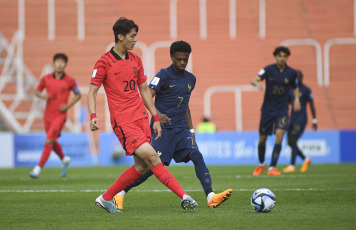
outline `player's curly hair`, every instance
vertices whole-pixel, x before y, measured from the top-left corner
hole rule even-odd
[[[115,43],[119,42],[118,41],[118,35],[121,34],[124,36],[130,32],[132,28],[135,28],[137,33],[139,29],[139,27],[135,23],[133,20],[130,20],[124,17],[120,17],[115,23],[113,26],[113,30],[115,38]]]
[[[177,41],[172,43],[170,47],[170,55],[174,55],[177,52],[187,53],[190,54],[192,50],[192,49],[189,43],[186,42],[181,40],[182,41]]]
[[[68,62],[68,58],[66,54],[62,53],[56,53],[53,58],[53,62],[54,62],[58,59],[63,59],[65,62],[66,64]]]
[[[289,55],[290,57],[291,52],[290,52],[289,48],[288,48],[284,46],[280,46],[278,47],[274,50],[273,55],[275,56],[282,52],[286,53],[288,57]]]

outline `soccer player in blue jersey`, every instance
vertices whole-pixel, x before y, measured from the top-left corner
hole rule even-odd
[[[288,130],[288,143],[292,150],[291,163],[289,166],[283,169],[283,173],[288,173],[295,172],[295,165],[296,157],[300,156],[304,162],[303,163],[301,170],[303,173],[307,171],[309,166],[311,162],[311,157],[305,157],[301,150],[297,147],[297,142],[303,133],[307,123],[307,108],[306,110],[307,103],[309,103],[311,111],[313,118],[313,123],[312,121],[314,131],[318,130],[317,129],[317,122],[316,115],[313,98],[311,90],[307,86],[302,83],[303,75],[301,71],[297,71],[299,94],[301,109],[299,112],[295,112],[292,108],[290,122]],[[289,102],[294,100],[294,94],[290,91],[289,96],[290,98]]]
[[[287,65],[287,61],[291,51],[286,47],[281,46],[276,48],[273,54],[276,60],[276,63],[267,66],[259,71],[258,75],[252,79],[251,84],[261,90],[265,88],[260,82],[265,79],[266,83],[264,100],[261,111],[261,117],[259,129],[258,155],[259,159],[259,164],[253,173],[254,176],[259,176],[266,169],[265,158],[265,149],[267,136],[272,134],[274,130],[275,136],[275,143],[272,155],[271,163],[267,175],[278,176],[282,174],[276,168],[281,149],[281,145],[284,134],[288,127],[288,97],[290,88],[292,88],[295,96],[293,107],[294,111],[299,111],[300,109],[299,93],[297,79],[297,74],[295,70]]]
[[[196,143],[189,105],[190,97],[196,83],[196,77],[191,73],[185,70],[191,51],[191,47],[186,41],[176,41],[170,45],[170,53],[172,65],[167,68],[160,70],[152,80],[149,86],[153,97],[155,97],[155,104],[163,129],[161,138],[156,140],[156,134],[152,131],[152,145],[160,157],[164,165],[168,166],[173,158],[176,163],[192,161],[195,167],[196,174],[201,183],[207,197],[207,203],[209,208],[216,208],[231,196],[232,190],[230,189],[218,194],[213,193],[211,177],[208,169],[205,164],[203,157]],[[149,171],[132,185],[117,194],[114,198],[114,202],[119,209],[123,209],[123,202],[124,196],[131,188],[140,184],[153,174]],[[151,128],[153,123],[151,119]]]

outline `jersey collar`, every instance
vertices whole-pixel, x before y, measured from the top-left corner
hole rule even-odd
[[[62,75],[59,79],[63,79],[65,75],[64,71]],[[56,79],[55,74],[53,71],[53,78]]]
[[[113,46],[110,51],[110,53],[116,58],[114,59],[121,60],[123,59],[114,51],[113,50]],[[125,59],[129,59],[129,56],[127,50],[125,54]]]

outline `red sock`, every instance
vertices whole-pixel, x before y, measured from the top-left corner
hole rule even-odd
[[[183,189],[172,174],[164,167],[162,163],[159,164],[151,168],[152,171],[157,178],[159,180],[177,195],[182,199],[183,199],[183,195],[187,195],[189,196]]]
[[[61,159],[65,158],[64,157],[64,153],[63,153],[61,145],[60,146],[59,142],[57,142],[53,145],[53,149],[55,152],[60,158]]]
[[[111,200],[116,194],[132,184],[141,177],[144,176],[140,173],[132,166],[122,173],[119,177],[110,187],[103,195],[103,198],[106,200]]]
[[[46,145],[45,143],[44,148],[40,161],[38,165],[39,166],[42,168],[46,162],[52,150],[53,146],[51,145]]]

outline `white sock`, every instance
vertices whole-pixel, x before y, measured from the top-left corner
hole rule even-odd
[[[269,171],[275,168],[275,167],[270,166],[268,171]]]
[[[214,192],[210,192],[207,196],[207,201],[209,202],[212,197],[215,193]]]
[[[258,166],[260,167],[264,167],[265,166],[265,162],[261,163],[259,163]]]
[[[294,168],[296,167],[293,165],[289,165],[289,167]]]
[[[39,175],[41,171],[41,167],[37,165],[36,165],[33,170],[33,172],[37,175]]]
[[[184,194],[183,196],[183,200],[184,199],[188,197],[191,197],[186,194]]]
[[[117,194],[124,196],[125,196],[126,192],[123,190],[121,191]]]

